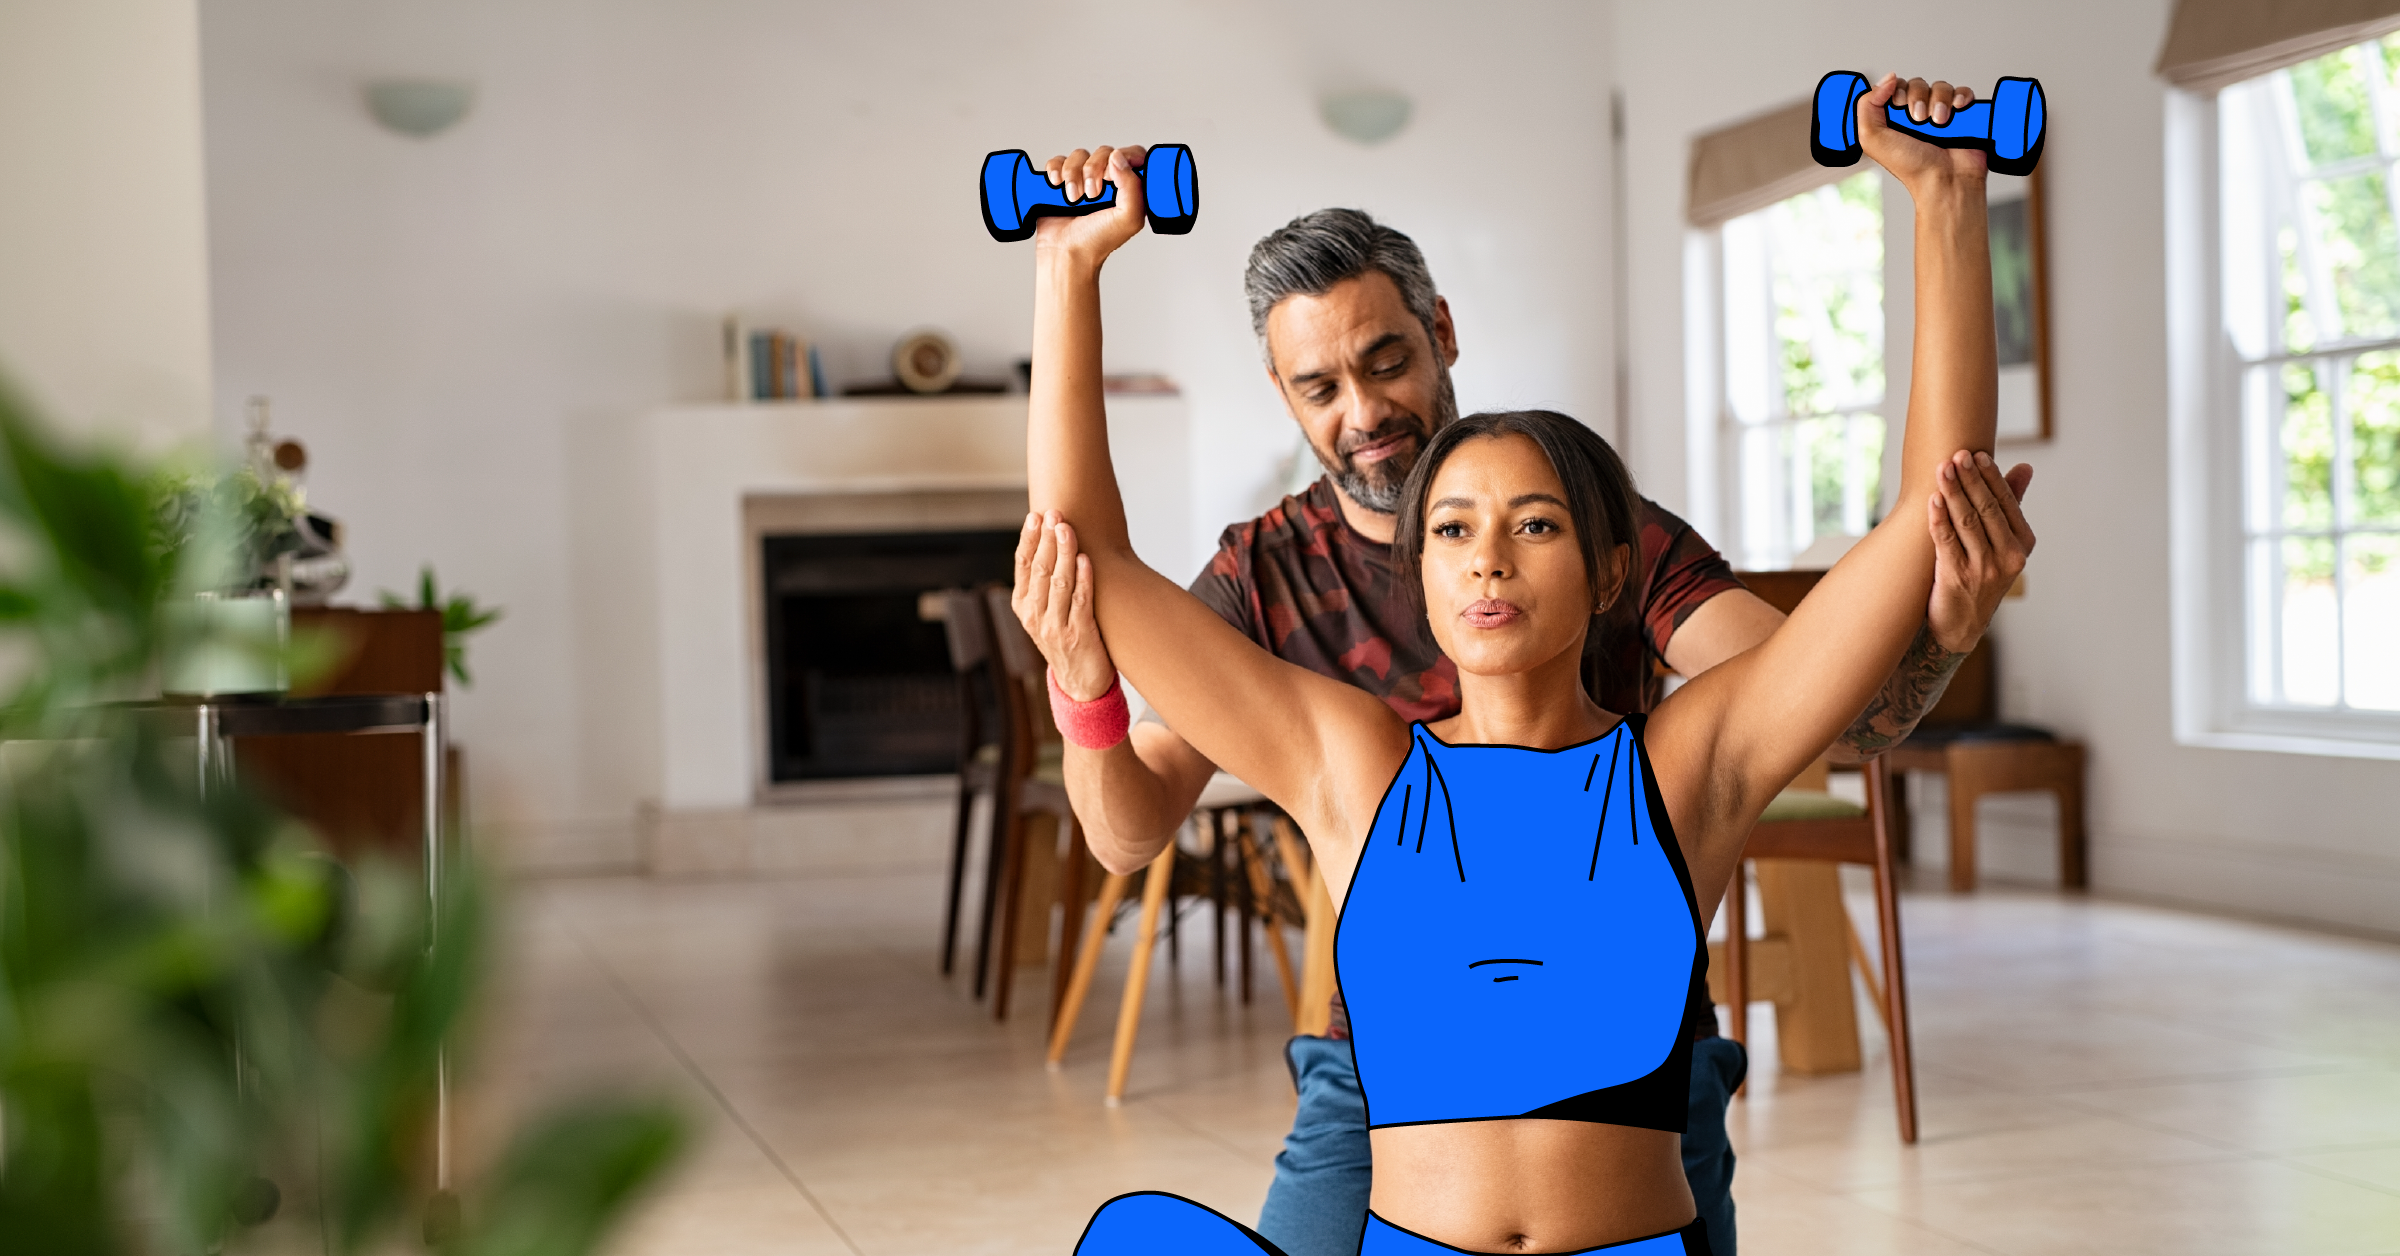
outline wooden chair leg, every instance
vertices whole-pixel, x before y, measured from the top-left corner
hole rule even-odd
[[[1180,968],[1180,926],[1181,912],[1170,894],[1164,919],[1170,971],[1169,981],[1178,980]]]
[[[1332,999],[1337,987],[1334,969],[1334,945],[1339,916],[1321,872],[1312,861],[1299,834],[1288,818],[1277,816],[1271,824],[1275,849],[1300,899],[1305,916],[1299,1010],[1295,1017],[1295,1033],[1322,1037],[1330,1031]]]
[[[1023,813],[1014,813],[1008,834],[1006,866],[1002,886],[994,969],[991,978],[993,985],[992,1013],[995,1021],[1005,1021],[1009,1010],[1014,976],[1018,923],[1025,891],[1027,851],[1030,841]]]
[[[1913,1043],[1909,1017],[1889,804],[1889,767],[1878,757],[1865,765],[1876,851],[1875,880],[1879,934],[1883,973],[1882,998],[1893,1069],[1897,1118],[1901,1142],[1912,1145],[1918,1141],[1918,1120],[1914,1090]]]
[[[1243,862],[1247,865],[1252,901],[1258,905],[1256,914],[1263,926],[1270,954],[1275,964],[1288,1012],[1297,1025],[1300,1010],[1299,991],[1280,922],[1276,919],[1271,875],[1247,825],[1239,831]]]
[[[1060,931],[1056,957],[1052,965],[1052,987],[1049,1008],[1050,1024],[1054,1028],[1064,1003],[1070,971],[1078,954],[1086,900],[1084,891],[1086,871],[1090,861],[1079,819],[1070,813],[1068,817],[1067,863],[1062,876]]]
[[[946,895],[945,918],[940,970],[945,976],[954,972],[957,935],[971,825],[972,802],[975,794],[973,764],[962,764],[953,847]]]
[[[1909,790],[1905,773],[1891,771],[1887,768],[1885,773],[1887,781],[1889,814],[1888,821],[1892,837],[1893,857],[1896,864],[1909,864],[1913,862],[1913,837],[1912,816],[1909,806]]]
[[[941,972],[946,976],[954,971],[958,922],[970,835],[972,806],[979,775],[976,757],[983,743],[974,684],[968,671],[957,672],[957,692],[963,717],[963,733],[959,766],[959,787],[951,865],[947,890]]]
[[[1148,868],[1137,935],[1120,1009],[1108,1079],[1106,1104],[1113,1107],[1121,1103],[1136,1041],[1161,909],[1169,897],[1175,848],[1171,843]]]
[[[1246,1008],[1254,998],[1254,955],[1251,942],[1252,927],[1257,915],[1256,895],[1253,886],[1253,852],[1243,837],[1250,821],[1247,812],[1231,812],[1231,829],[1238,836],[1231,843],[1231,857],[1241,864],[1240,877],[1231,888],[1237,902],[1234,914],[1238,938],[1238,967],[1239,1003]]]
[[[1747,1047],[1749,994],[1747,954],[1747,860],[1737,860],[1735,872],[1724,899],[1726,982],[1728,997],[1728,1038]]]
[[[1225,935],[1228,899],[1227,852],[1221,817],[1213,815],[1205,833],[1209,841],[1208,858],[1208,877],[1212,914],[1212,969],[1216,986],[1221,990],[1225,985],[1227,976]]]
[[[2087,848],[2085,824],[2084,784],[2085,780],[2085,748],[2078,743],[2059,747],[2063,762],[2062,775],[2056,790],[2059,805],[2060,863],[2063,887],[2071,889],[2088,888]]]
[[[1005,746],[995,769],[982,901],[978,919],[973,997],[980,1000],[986,994],[994,923],[1009,848],[1014,808],[1014,791],[1011,785],[1013,764]]]
[[[1969,766],[1969,760],[1955,753],[1949,753],[1946,780],[1948,791],[1950,865],[1948,875],[1950,890],[1955,893],[1971,893],[1977,886],[1976,802],[1983,791],[1982,775]]]
[[[1060,1064],[1091,986],[1100,954],[1106,943],[1109,926],[1130,882],[1129,876],[1111,873],[1103,879],[1089,929],[1084,932],[1065,994],[1052,1026],[1047,1061],[1053,1068]]]
[[[1881,983],[1873,962],[1865,950],[1862,940],[1846,910],[1843,918],[1846,944],[1851,966],[1866,989],[1879,1020],[1888,1034],[1891,1028],[1889,1011]]]

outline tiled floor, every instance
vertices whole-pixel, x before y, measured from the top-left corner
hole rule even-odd
[[[564,880],[523,885],[512,902],[516,948],[494,1009],[470,1121],[489,1129],[534,1098],[594,1084],[650,1085],[681,1096],[702,1131],[692,1155],[615,1244],[615,1254],[950,1256],[977,1253],[1067,1256],[1094,1205],[1129,1188],[1172,1189],[1246,1220],[1257,1212],[1292,1105],[1279,1045],[1289,1026],[1262,951],[1257,1002],[1246,1009],[1212,984],[1205,922],[1186,921],[1182,966],[1153,984],[1127,1104],[1104,1108],[1100,1092],[1126,943],[1118,938],[1065,1070],[1045,1070],[1039,1034],[1043,981],[1028,970],[1018,1019],[1002,1027],[934,968],[941,877],[915,870],[744,881]],[[1973,898],[1915,895],[1906,907],[1921,1074],[1923,1142],[1899,1147],[1878,1038],[1863,1075],[1781,1079],[1767,1062],[1732,1114],[1745,1256],[1908,1253],[2386,1256],[2400,1252],[2400,947],[2118,904],[1991,888]]]

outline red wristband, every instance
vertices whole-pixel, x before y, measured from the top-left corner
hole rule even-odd
[[[1052,672],[1046,674],[1054,723],[1068,742],[1082,749],[1098,751],[1112,748],[1127,739],[1130,722],[1129,709],[1120,684],[1113,676],[1110,688],[1099,697],[1087,702],[1074,699],[1061,688]]]

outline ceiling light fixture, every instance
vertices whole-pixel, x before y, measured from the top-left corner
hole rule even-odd
[[[421,139],[429,138],[449,130],[467,115],[476,97],[473,84],[456,80],[414,79],[391,79],[368,82],[363,89],[368,110],[378,123],[394,133]]]
[[[1361,144],[1371,146],[1384,142],[1404,129],[1411,117],[1413,106],[1409,97],[1398,92],[1383,90],[1362,90],[1328,95],[1320,100],[1320,115],[1325,124],[1337,134]]]

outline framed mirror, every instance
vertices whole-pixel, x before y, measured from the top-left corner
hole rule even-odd
[[[2053,434],[2043,173],[2038,167],[2029,177],[1991,175],[1987,184],[1999,371],[1997,440],[2002,443],[2046,442]]]

